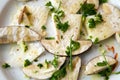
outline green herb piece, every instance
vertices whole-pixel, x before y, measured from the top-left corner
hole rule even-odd
[[[97,66],[106,66],[107,64],[107,62],[105,61],[101,62],[99,62],[98,61]]]
[[[70,57],[70,61],[69,66],[70,64],[70,68],[72,71],[72,51],[74,51],[80,48],[80,43],[78,42],[73,41],[71,37],[70,42],[70,46],[67,46],[66,51],[65,51],[68,56]]]
[[[40,62],[37,66],[41,69],[43,66]]]
[[[56,38],[52,37],[45,37],[46,40],[54,40]]]
[[[92,18],[88,20],[89,28],[95,28],[96,26],[95,20]]]
[[[28,45],[23,41],[22,40],[19,44],[20,46],[24,53],[25,52],[28,50]]]
[[[107,2],[109,0],[99,0],[99,4],[102,4]]]
[[[7,69],[5,68],[10,68],[10,65],[8,63],[4,63],[2,66],[2,68]]]
[[[115,72],[112,74],[118,74],[116,75],[120,74],[120,70],[119,72]]]
[[[65,16],[64,11],[62,10],[58,10],[56,13],[58,17],[62,17]]]
[[[24,62],[24,67],[26,67],[32,64],[27,58]]]
[[[56,11],[55,10],[55,9],[51,2],[49,2],[51,1],[47,2],[45,6],[47,6],[50,10],[52,12]]]
[[[56,68],[58,67],[58,56],[54,56],[54,60],[50,63]]]
[[[44,67],[47,69],[49,66],[50,61],[49,63],[46,59],[45,62]]]
[[[83,4],[81,4],[81,8],[80,11],[82,14],[82,15],[86,17],[90,15],[95,15],[96,13],[95,4],[85,3]]]
[[[100,13],[95,15],[95,20],[96,24],[98,24],[102,22],[103,22],[102,15]]]
[[[30,28],[30,26],[26,25],[25,26],[26,28]]]
[[[57,28],[61,30],[62,32],[66,32],[69,27],[68,21],[64,23],[58,22],[57,24]]]
[[[46,27],[44,25],[40,28],[43,30],[46,30]]]
[[[66,76],[67,72],[66,71],[66,67],[64,67],[60,69],[55,72],[50,79],[51,80],[59,80],[64,77]]]
[[[99,38],[95,38],[94,43],[95,44],[97,44],[99,42]]]

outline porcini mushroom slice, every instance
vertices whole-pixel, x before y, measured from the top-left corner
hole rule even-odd
[[[54,40],[42,40],[41,42],[46,49],[50,52],[56,55],[67,56],[66,52],[65,54],[66,48],[68,46],[70,45],[66,43],[68,42],[64,43],[58,43]],[[92,42],[90,41],[76,41],[80,43],[80,48],[75,51],[72,52],[72,55],[78,55],[86,51],[92,46]]]
[[[32,1],[27,3],[19,9],[18,10],[15,16],[14,17],[13,22],[12,20],[12,24],[22,25],[26,26],[24,25],[30,26],[28,27],[34,30],[38,33],[43,37],[46,35],[46,30],[44,30],[43,31],[42,26],[46,25],[46,23],[48,18],[49,8],[48,10],[45,6],[45,3],[41,4],[41,2],[39,1],[33,1],[35,2]]]
[[[115,37],[118,43],[120,43],[120,32],[116,32]]]
[[[60,9],[61,9],[66,13],[73,14],[77,13],[80,8],[80,4],[84,3],[86,0],[49,0],[52,2],[53,6],[56,6],[54,7],[58,8],[60,3],[61,3]]]
[[[41,38],[37,33],[30,29],[25,27],[21,27],[17,26],[19,27],[15,26],[10,26],[6,27],[0,28],[0,44],[3,44],[16,42],[20,40],[27,41],[36,41],[41,39]]]
[[[74,69],[70,70],[68,65],[66,68],[66,71],[67,73],[65,77],[60,80],[78,80],[78,78],[81,66],[81,61],[80,57],[75,57],[72,61],[73,68]]]
[[[27,67],[25,67],[23,69],[24,74],[32,78],[36,78],[36,79],[47,79],[51,77],[53,73],[56,71],[59,70],[60,67],[64,64],[65,60],[67,59],[65,57],[58,57],[58,67],[56,68],[53,65],[49,64],[49,67],[48,68],[46,68],[44,66],[42,68],[40,68],[37,65],[34,64]],[[37,71],[37,72],[36,71]],[[36,73],[35,73],[36,72]]]
[[[81,53],[82,53],[90,48],[92,44],[92,42],[87,40],[80,40],[82,41],[76,40],[79,38],[80,34],[79,34],[81,26],[81,15],[76,14],[72,14],[66,15],[64,19],[62,19],[62,22],[64,22],[68,21],[69,26],[66,32],[63,32],[57,28],[57,24],[54,19],[54,15],[53,13],[52,18],[54,22],[54,26],[55,24],[54,28],[56,29],[56,39],[54,40],[44,40],[46,39],[41,40],[41,42],[46,49],[51,53],[55,54],[56,55],[67,56],[67,54],[65,53],[67,46],[71,45],[70,44],[70,40],[72,36],[72,40],[76,41],[80,43],[80,48],[72,53],[73,55],[77,55]],[[61,37],[62,35],[62,39]]]
[[[120,18],[120,10],[111,5],[107,3],[103,3],[105,4],[102,4],[98,10],[98,14],[99,12],[102,16],[103,22],[98,24],[97,24],[95,28],[89,28],[88,24],[88,20],[91,18],[94,18],[94,16],[90,16],[86,18],[86,27],[88,35],[88,39],[91,35],[92,37],[92,41],[94,41],[97,37],[99,40],[100,41],[106,39],[111,36],[117,31],[120,31],[119,25],[120,25],[119,21],[120,22],[119,16]]]
[[[24,44],[20,43],[16,45],[12,46],[12,49],[11,47],[10,53],[6,54],[8,55],[8,58],[4,61],[11,65],[11,67],[23,67],[24,66],[24,62],[25,60],[29,60],[31,62],[37,58],[45,51],[44,47],[41,47],[43,46],[39,43],[41,42],[34,42],[30,43],[26,43]],[[23,48],[26,48],[26,47],[23,46],[26,46],[27,46],[27,48],[26,52],[25,50],[24,52]],[[20,45],[24,45],[22,46]]]
[[[113,58],[109,56],[105,56],[105,57],[104,59],[104,56],[99,56],[95,58],[91,60],[90,60],[86,66],[85,73],[86,74],[88,75],[97,73],[109,67],[108,66],[107,64],[102,66],[97,65],[98,63],[102,63],[108,61],[106,62],[110,65],[114,65],[117,61]],[[106,58],[106,61],[105,59]]]
[[[99,0],[87,0],[87,3],[94,4],[95,5],[95,9],[98,9],[99,5]]]

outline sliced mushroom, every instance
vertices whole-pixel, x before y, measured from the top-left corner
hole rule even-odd
[[[97,37],[99,40],[100,41],[106,39],[109,37],[111,37],[116,31],[120,31],[119,25],[120,25],[119,21],[120,23],[120,17],[119,19],[120,15],[120,11],[118,9],[107,3],[106,3],[102,5],[101,5],[98,11],[102,16],[103,18],[103,22],[99,24],[97,24],[95,28],[89,28],[88,24],[88,20],[91,18],[94,18],[94,16],[91,16],[87,17],[86,22],[86,27],[88,35],[88,39],[91,35],[92,37],[92,41],[94,41]]]
[[[47,34],[45,30],[42,30],[42,26],[46,25],[46,24],[48,17],[49,10],[45,7],[45,4],[40,5],[40,2],[38,1],[33,1],[35,2],[32,1],[27,3],[26,4],[19,9],[18,9],[17,13],[14,17],[14,18],[12,22],[12,24],[23,25],[25,26],[26,25],[30,27],[30,28],[34,30],[38,33],[43,37]]]
[[[120,43],[120,32],[116,32],[115,37],[118,43]]]
[[[65,77],[60,80],[78,80],[79,73],[80,71],[81,63],[81,59],[79,57],[75,57],[72,61],[73,67],[72,71],[70,70],[69,69],[69,65],[66,69],[67,73]]]
[[[80,4],[84,3],[86,0],[49,0],[52,2],[53,6],[56,6],[54,7],[58,8],[60,3],[61,2],[60,10],[61,9],[66,13],[70,13],[68,14],[72,13],[71,14],[77,13],[80,8]]]
[[[36,41],[41,39],[39,35],[35,32],[32,30],[25,27],[21,27],[17,26],[19,27],[15,26],[10,26],[6,27],[0,28],[0,44],[12,43],[16,42],[20,40],[27,41]]]
[[[62,32],[62,31],[56,28],[57,26],[55,20],[54,22],[55,26],[56,30],[56,40],[48,40],[42,39],[41,42],[46,49],[51,53],[55,54],[56,55],[67,56],[67,54],[65,52],[68,45],[69,47],[70,41],[71,36],[73,40],[79,42],[80,44],[80,48],[72,53],[73,55],[77,55],[81,53],[82,53],[90,48],[92,44],[92,42],[87,40],[76,40],[79,38],[80,34],[79,34],[81,26],[80,21],[81,23],[81,15],[75,14],[68,14],[70,15],[65,15],[67,16],[63,19],[63,23],[64,22],[68,21],[69,26],[70,25],[67,31],[66,32]],[[62,35],[62,39],[61,37]]]
[[[8,53],[9,57],[5,62],[6,62],[12,66],[10,67],[23,67],[24,65],[24,61],[27,59],[31,62],[40,56],[45,50],[40,43],[41,42],[35,42],[33,43],[26,43],[28,48],[25,52],[23,51],[21,46],[20,45],[12,46],[10,53],[9,54]]]
[[[94,4],[95,4],[95,9],[98,9],[99,5],[99,0],[87,0],[87,3]]]
[[[85,73],[86,74],[88,75],[97,73],[109,67],[108,66],[108,65],[102,66],[98,66],[97,63],[105,61],[105,59],[106,58],[107,63],[110,65],[114,65],[117,61],[113,58],[109,56],[105,56],[105,57],[104,59],[104,56],[99,56],[95,58],[91,60],[90,60],[86,66]]]
[[[58,67],[56,68],[53,65],[49,64],[49,67],[48,68],[45,68],[45,67],[40,68],[37,65],[34,64],[24,68],[23,68],[23,71],[25,73],[25,75],[29,76],[29,77],[31,77],[31,78],[36,78],[36,79],[47,79],[51,77],[54,72],[60,69],[59,69],[64,63],[66,59],[65,57],[58,57]],[[37,71],[37,72],[36,71]],[[36,73],[35,72],[36,72]]]

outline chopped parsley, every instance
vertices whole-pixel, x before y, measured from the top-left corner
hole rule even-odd
[[[120,70],[119,72],[115,72],[112,74],[120,74]]]
[[[81,8],[80,11],[82,14],[82,15],[86,17],[90,15],[95,15],[96,13],[95,4],[87,3],[83,3],[85,4],[81,4]]]
[[[66,51],[65,51],[66,53],[70,58],[69,62],[70,60],[69,66],[70,64],[70,68],[72,71],[72,51],[74,51],[80,48],[80,43],[78,42],[73,41],[71,37],[70,42],[70,46],[67,46]]]
[[[51,1],[47,2],[45,6],[49,8],[51,12],[55,11],[55,9],[51,2],[49,2]]]
[[[95,44],[97,44],[99,42],[99,38],[95,38],[94,43]]]
[[[51,80],[59,80],[64,77],[66,76],[67,72],[66,71],[66,67],[64,67],[60,69],[55,72],[54,73],[50,79]]]
[[[10,68],[11,67],[8,63],[4,63],[2,66],[2,68],[7,69],[5,68]]]
[[[66,32],[69,27],[68,21],[64,23],[60,22],[57,23],[57,28],[63,32]]]
[[[23,41],[22,40],[19,44],[20,46],[24,53],[25,52],[28,50],[28,45]]]
[[[44,67],[47,69],[49,67],[49,63],[51,62],[47,61],[47,58],[45,61]]]
[[[101,62],[99,62],[98,61],[97,66],[106,66],[107,64],[107,62],[105,61]]]
[[[89,28],[95,28],[97,24],[104,22],[103,21],[102,16],[99,12],[99,14],[97,14],[96,13],[95,18],[91,18],[88,20],[88,24]]]
[[[107,2],[109,0],[99,0],[99,4],[102,4]]]
[[[52,62],[51,63],[56,69],[58,66],[58,56],[54,56],[54,58]]]
[[[43,66],[40,62],[37,66],[41,69]]]
[[[26,67],[32,64],[32,62],[30,62],[27,58],[24,62],[24,67]]]
[[[42,30],[46,30],[46,26],[44,24],[41,28]]]
[[[46,40],[54,40],[56,38],[52,37],[45,37]]]

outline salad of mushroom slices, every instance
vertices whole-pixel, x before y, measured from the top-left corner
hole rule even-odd
[[[112,0],[16,0],[12,2],[14,2],[18,5],[16,10],[13,14],[9,24],[6,26],[0,27],[0,78],[1,76],[1,72],[5,70],[5,74],[10,72],[14,73],[9,79],[2,78],[2,80],[118,80],[111,77],[120,74],[120,68],[119,64],[120,60],[119,50],[120,42],[120,9],[115,6],[116,5],[111,4]],[[15,70],[20,69],[18,70],[22,72],[20,74],[27,76],[23,78],[23,76],[16,78],[11,77],[16,77],[16,73],[14,72],[14,68]],[[92,76],[97,74],[98,78],[92,77]],[[1,21],[1,15],[0,18]]]

